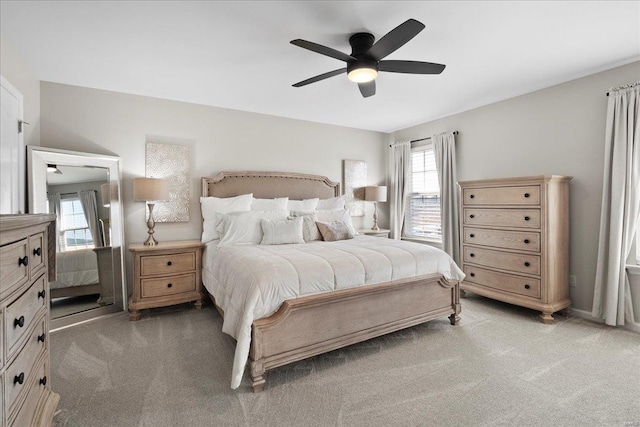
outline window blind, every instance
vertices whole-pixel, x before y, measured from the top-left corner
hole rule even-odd
[[[441,207],[440,190],[436,168],[435,157],[432,144],[420,147],[412,148],[409,178],[409,190],[405,220],[405,236],[422,238],[442,242],[441,217]]]

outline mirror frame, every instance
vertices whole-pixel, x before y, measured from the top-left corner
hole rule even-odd
[[[125,263],[123,246],[124,242],[124,228],[123,207],[121,193],[121,166],[119,157],[32,146],[28,146],[27,151],[28,191],[28,213],[47,213],[47,164],[58,164],[63,166],[92,167],[100,167],[108,170],[111,192],[110,215],[112,256],[113,254],[114,304],[96,308],[50,320],[50,330],[53,331],[104,315],[126,310],[128,297],[125,270]]]

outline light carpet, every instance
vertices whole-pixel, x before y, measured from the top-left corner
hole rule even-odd
[[[454,327],[444,318],[270,371],[266,375],[266,390],[254,395],[247,373],[239,390],[229,389],[235,341],[221,332],[222,319],[211,306],[196,312],[191,304],[145,311],[140,321],[131,323],[125,313],[53,333],[51,337],[51,372],[53,389],[61,395],[54,426],[418,426],[640,426],[640,334],[575,318],[556,317],[555,325],[539,324],[536,312],[472,295],[463,300],[462,322]]]

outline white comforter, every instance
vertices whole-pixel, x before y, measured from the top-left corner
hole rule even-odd
[[[243,245],[216,247],[216,241],[207,244],[204,258],[203,281],[206,288],[215,298],[217,304],[225,311],[223,331],[237,340],[231,386],[235,390],[240,384],[249,353],[252,321],[274,314],[284,301],[301,296],[435,273],[443,274],[448,279],[463,280],[464,274],[446,253],[431,246],[410,242],[366,236],[359,236],[353,239],[335,242],[314,242],[303,244],[279,245]]]
[[[50,283],[50,288],[54,289],[81,286],[95,284],[99,283],[99,278],[97,264],[97,256],[93,249],[79,249],[79,250],[60,252],[56,253],[56,260],[57,280]]]

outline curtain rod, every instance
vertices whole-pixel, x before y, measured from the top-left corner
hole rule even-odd
[[[411,143],[423,141],[432,139],[432,137],[424,137],[426,138],[417,139],[409,141]],[[460,133],[457,131],[453,131],[452,133],[453,135],[457,135]],[[388,145],[391,147],[394,145],[392,144]]]

